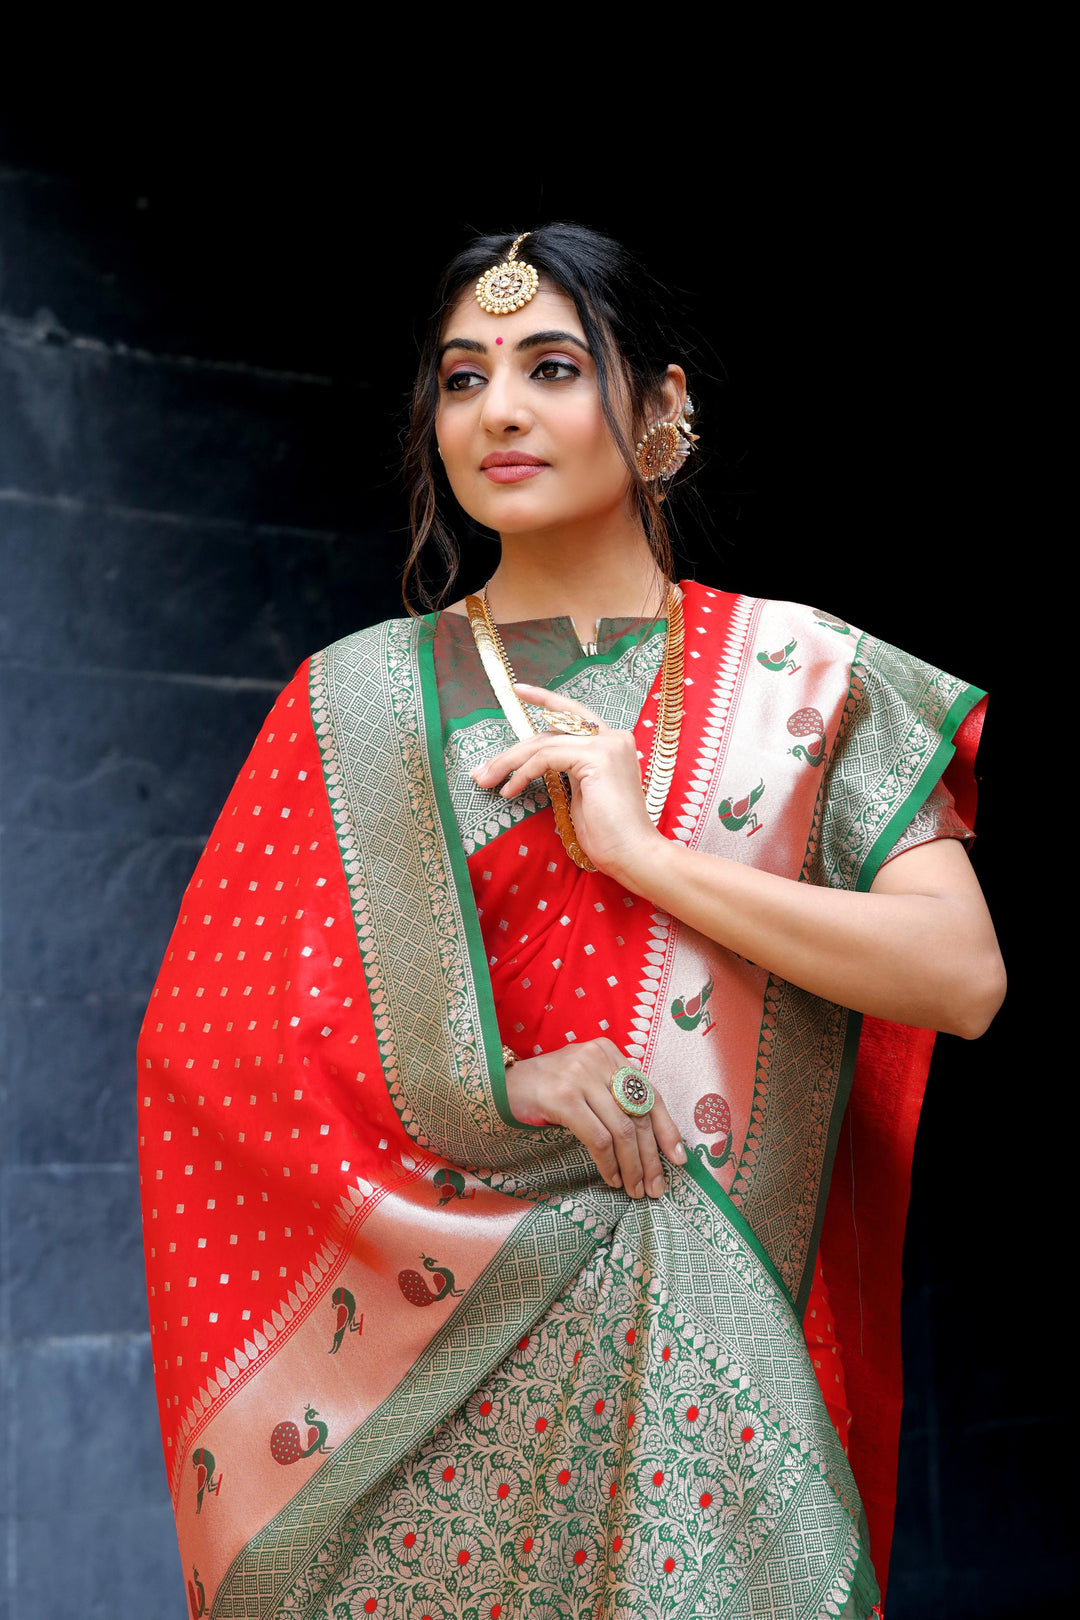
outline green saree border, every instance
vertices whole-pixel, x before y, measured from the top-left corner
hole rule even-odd
[[[647,627],[643,632],[627,631],[603,654],[583,655],[561,670],[549,683],[549,689],[557,690],[583,672],[612,664],[635,646],[643,646],[658,633],[666,633],[667,620],[664,618]],[[453,733],[483,719],[499,719],[505,717],[502,708],[496,706],[473,709],[463,716],[445,722],[442,726],[443,746]],[[439,614],[434,612],[423,616],[424,622],[430,624],[432,631],[436,628]]]
[[[881,867],[888,852],[907,829],[938,783],[955,753],[955,735],[967,715],[987,696],[985,690],[969,684],[954,700],[941,724],[941,740],[924,768],[918,784],[880,833],[866,856],[855,887],[856,892],[867,892]]]
[[[457,889],[467,955],[474,982],[481,1034],[492,1094],[498,1114],[506,1125],[534,1133],[546,1129],[517,1120],[510,1108],[506,1084],[506,1072],[488,964],[464,849],[456,833],[456,818],[451,800],[443,752],[442,725],[434,663],[434,615],[428,614],[422,621],[428,632],[420,631],[417,651],[420,686],[420,700],[432,787],[439,820],[446,832],[446,853],[451,879]]]
[[[688,1152],[687,1162],[681,1168],[698,1186],[718,1209],[742,1241],[751,1249],[794,1310],[796,1310],[795,1302],[788,1287],[776,1266],[744,1217],[727,1194],[698,1158]]]
[[[304,1564],[316,1556],[332,1527],[420,1441],[435,1430],[506,1356],[521,1333],[530,1329],[605,1238],[605,1230],[596,1219],[569,1220],[551,1203],[532,1205],[511,1236],[496,1251],[453,1312],[398,1383],[327,1458],[285,1506],[237,1554],[214,1595],[209,1620],[249,1620],[276,1615],[283,1586],[294,1584]]]

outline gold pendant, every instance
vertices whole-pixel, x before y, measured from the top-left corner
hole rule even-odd
[[[505,260],[489,269],[476,283],[475,294],[478,305],[487,312],[498,315],[509,314],[522,307],[533,298],[539,287],[539,276],[534,267],[516,259],[518,247],[529,233],[525,233],[514,241]]]

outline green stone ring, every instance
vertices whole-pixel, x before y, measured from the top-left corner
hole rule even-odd
[[[615,1101],[626,1114],[635,1117],[647,1115],[653,1108],[656,1098],[655,1092],[646,1074],[635,1064],[626,1064],[617,1069],[611,1078],[610,1085]]]

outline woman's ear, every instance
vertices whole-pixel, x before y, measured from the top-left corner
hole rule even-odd
[[[668,422],[675,422],[681,414],[687,395],[686,375],[682,367],[675,363],[668,366],[662,389],[663,407],[663,419]]]

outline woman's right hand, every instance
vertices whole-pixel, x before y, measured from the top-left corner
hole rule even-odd
[[[611,1040],[605,1039],[572,1043],[562,1049],[512,1063],[506,1070],[507,1100],[516,1119],[530,1125],[558,1125],[570,1130],[589,1151],[606,1183],[615,1188],[623,1187],[631,1197],[660,1197],[667,1188],[659,1152],[675,1163],[685,1164],[687,1151],[658,1091],[653,1109],[646,1115],[635,1118],[625,1113],[615,1099],[610,1086],[612,1075],[628,1061]]]

